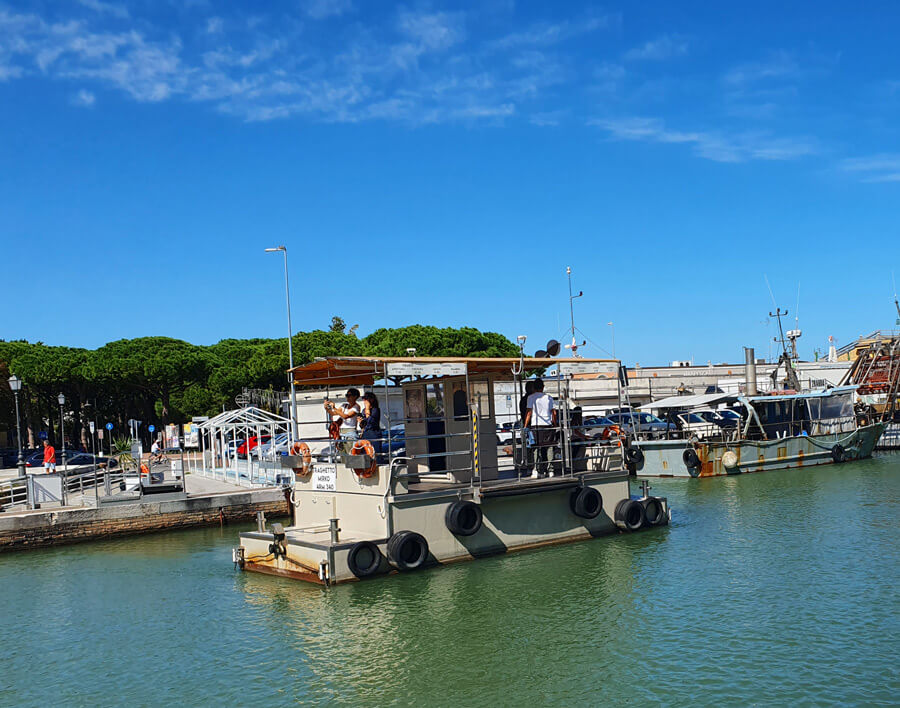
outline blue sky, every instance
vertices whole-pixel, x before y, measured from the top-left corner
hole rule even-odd
[[[289,247],[295,329],[326,327],[334,313],[366,332],[414,323],[476,327],[529,337],[529,347],[563,335],[569,319],[565,266],[573,268],[577,325],[591,341],[585,355],[609,353],[615,321],[616,353],[630,363],[657,364],[676,359],[739,361],[743,344],[767,354],[772,333],[770,289],[793,321],[799,294],[802,355],[894,322],[892,272],[898,270],[900,183],[900,6],[893,2],[792,4],[777,3],[635,2],[614,5],[497,1],[392,4],[345,0],[299,0],[278,4],[80,0],[76,2],[0,2],[0,236],[5,263],[0,336],[91,347],[122,337],[165,334],[207,344],[226,337],[281,336],[285,328],[281,261],[261,249],[283,243]]]

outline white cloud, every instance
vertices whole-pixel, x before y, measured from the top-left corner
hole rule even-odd
[[[735,67],[725,74],[724,79],[725,83],[737,86],[741,86],[769,79],[786,79],[798,77],[801,72],[798,63],[790,53],[783,51],[773,52],[765,61],[748,62]]]
[[[92,92],[83,89],[80,90],[73,96],[72,101],[73,105],[85,107],[91,107],[95,104],[96,98]]]
[[[218,34],[222,32],[224,28],[224,20],[220,17],[212,17],[207,20],[206,31],[209,34]]]
[[[129,14],[128,9],[123,5],[115,3],[104,2],[101,0],[77,0],[79,4],[96,12],[102,14],[107,14],[122,19],[128,18]]]
[[[310,17],[317,20],[343,15],[353,9],[353,5],[352,0],[306,0],[303,4],[304,12]]]
[[[444,50],[462,41],[465,35],[462,15],[441,12],[433,13],[418,13],[402,11],[399,16],[398,27],[400,31],[414,41],[420,51],[429,50]]]
[[[567,114],[566,111],[559,110],[557,111],[541,112],[533,114],[529,117],[529,122],[533,125],[540,127],[555,127],[560,125],[560,124]]]
[[[728,133],[708,131],[681,131],[667,128],[661,118],[628,117],[616,119],[600,119],[589,121],[589,125],[600,127],[616,139],[667,144],[688,144],[699,157],[718,162],[743,162],[753,160],[783,161],[796,159],[815,154],[817,149],[814,141],[808,138],[780,138],[765,133],[753,132]]]
[[[616,26],[620,21],[619,15],[605,15],[588,17],[579,21],[568,21],[560,23],[549,23],[543,22],[534,24],[524,31],[510,33],[498,39],[488,42],[488,47],[494,50],[505,50],[523,47],[538,46],[548,46],[557,44],[571,38]]]
[[[900,154],[881,153],[871,156],[845,159],[838,164],[841,170],[858,175],[863,182],[869,183],[900,182]]]
[[[689,44],[685,37],[675,34],[668,34],[633,48],[624,54],[624,59],[632,61],[646,60],[651,61],[658,61],[687,55]]]

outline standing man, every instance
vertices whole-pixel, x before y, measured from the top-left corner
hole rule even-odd
[[[521,458],[516,464],[524,467],[526,471],[534,467],[533,456],[533,447],[535,443],[532,432],[528,427],[527,421],[528,413],[528,401],[530,397],[534,392],[534,383],[531,379],[525,382],[524,395],[520,398],[519,407],[520,416],[519,423],[522,428],[522,443]],[[515,435],[515,428],[512,433]]]
[[[44,438],[43,443],[43,464],[44,472],[48,474],[56,472],[56,463],[55,450],[48,440]]]
[[[555,441],[555,428],[557,421],[557,414],[552,397],[544,392],[544,382],[539,378],[534,380],[534,392],[528,397],[527,404],[526,427],[531,427],[534,432],[536,449],[535,456],[536,465],[530,477],[537,478],[546,472],[550,478],[554,476],[550,463],[552,456],[552,447]]]

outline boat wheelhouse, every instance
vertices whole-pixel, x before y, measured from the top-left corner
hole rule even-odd
[[[520,358],[411,358],[335,357],[320,359],[292,370],[295,385],[317,388],[325,399],[350,387],[366,388],[386,400],[388,393],[402,392],[402,418],[391,418],[390,406],[382,409],[382,439],[352,443],[332,440],[329,449],[314,458],[309,446],[321,445],[332,417],[323,409],[322,422],[306,425],[283,464],[295,473],[291,487],[292,519],[288,528],[278,524],[241,535],[233,557],[242,569],[331,584],[538,546],[568,542],[669,523],[667,500],[650,496],[632,497],[619,440],[593,440],[580,433],[578,412],[568,408],[568,390],[572,377],[586,372],[616,377],[620,363],[611,360]],[[513,382],[520,397],[524,392],[527,375],[555,364],[559,373],[545,387],[557,404],[557,421],[540,436],[552,450],[541,451],[529,442],[529,430],[516,429],[506,455],[499,455],[493,389],[498,382]],[[395,443],[398,430],[403,437],[402,448]]]
[[[637,476],[703,477],[835,463],[869,457],[885,428],[885,424],[858,417],[854,407],[855,386],[843,386],[802,392],[774,392],[767,395],[740,396],[736,399],[743,409],[740,425],[700,439],[694,434],[679,439],[633,440],[627,454]],[[714,395],[704,402],[713,402]]]

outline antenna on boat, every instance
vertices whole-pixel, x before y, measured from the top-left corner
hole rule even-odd
[[[777,384],[777,374],[780,364],[784,363],[786,371],[787,383],[794,390],[799,392],[801,388],[799,380],[792,364],[792,359],[796,359],[796,340],[801,334],[799,330],[789,330],[786,335],[782,326],[781,318],[788,316],[788,310],[782,311],[776,305],[776,313],[769,312],[769,316],[777,318],[779,332],[780,338],[775,338],[774,341],[779,342],[782,347],[782,353],[779,358],[779,361],[772,373],[773,385]],[[788,353],[787,346],[787,341],[790,341],[794,356],[793,357]]]
[[[568,279],[570,309],[571,331],[571,344],[566,344],[565,348],[570,349],[573,357],[578,357],[577,350],[579,346],[584,346],[587,341],[582,341],[580,345],[577,342],[575,335],[576,330],[574,322],[574,299],[578,298],[583,296],[583,291],[579,291],[577,295],[573,295],[571,279],[571,268],[567,266],[566,271]]]
[[[896,324],[900,325],[900,302],[898,302],[896,283],[894,276],[894,272],[892,270],[892,280],[894,292],[894,298],[895,308],[897,309],[898,317]]]

